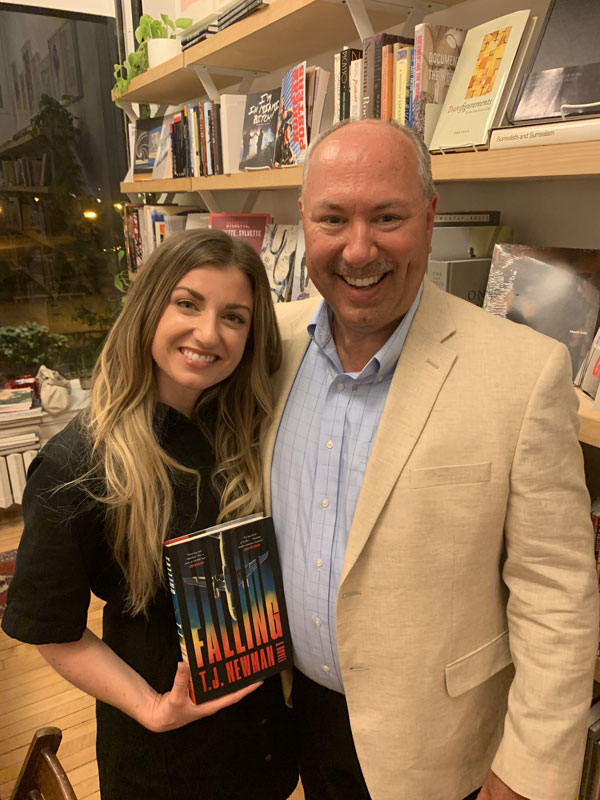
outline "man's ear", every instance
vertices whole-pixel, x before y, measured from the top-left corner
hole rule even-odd
[[[298,205],[301,219],[303,219],[304,214],[303,205],[303,199],[301,195],[298,200]]]

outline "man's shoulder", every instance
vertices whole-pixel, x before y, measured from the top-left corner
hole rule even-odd
[[[275,306],[276,316],[283,339],[288,338],[306,327],[314,315],[322,300],[321,296],[306,299],[284,303],[280,303]]]

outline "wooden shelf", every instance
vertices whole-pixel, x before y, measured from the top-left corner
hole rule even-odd
[[[192,190],[191,188],[192,178],[166,178],[157,180],[145,180],[121,182],[119,190],[123,193],[174,193],[187,192]]]
[[[128,90],[121,99],[128,102],[165,103],[174,104],[193,99],[203,94],[202,86],[193,71],[186,68],[192,65],[205,66],[223,69],[224,73],[212,76],[217,88],[221,89],[240,80],[238,76],[225,70],[243,70],[269,73],[327,51],[339,49],[350,41],[358,39],[358,34],[347,6],[339,0],[277,0],[227,28],[223,31],[185,51],[180,55],[132,80]],[[381,31],[403,22],[409,9],[405,8],[399,13],[369,10],[368,14],[375,31]],[[463,0],[439,0],[446,6],[458,4]]]
[[[600,447],[600,411],[593,411],[593,400],[585,394],[580,388],[575,389],[579,402],[579,414],[580,422],[579,441],[592,445],[596,447]]]
[[[302,179],[302,166],[285,168],[261,170],[236,173],[229,175],[220,175],[203,178],[192,178],[192,190],[197,191],[240,190],[253,191],[274,190],[294,188],[300,188]]]
[[[456,181],[487,181],[562,178],[584,178],[600,176],[600,142],[592,141],[518,148],[441,155],[437,154],[432,156],[432,168],[434,180],[438,183]]]

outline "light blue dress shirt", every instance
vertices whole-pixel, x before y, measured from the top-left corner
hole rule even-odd
[[[344,692],[338,658],[335,623],[338,590],[349,532],[371,449],[395,368],[422,295],[422,286],[413,304],[389,339],[359,373],[345,373],[336,350],[331,328],[332,312],[323,301],[308,326],[310,342],[292,387],[277,434],[271,471],[272,511],[283,575],[296,666],[312,680],[339,692]]]

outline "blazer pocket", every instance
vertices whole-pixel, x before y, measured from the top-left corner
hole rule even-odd
[[[446,665],[445,670],[446,683],[448,694],[453,697],[458,696],[479,685],[512,663],[512,659],[510,651],[508,629],[486,644]]]
[[[411,488],[423,488],[436,485],[478,483],[490,481],[491,477],[491,461],[474,464],[454,465],[417,469],[411,469],[409,475],[409,484]]]

